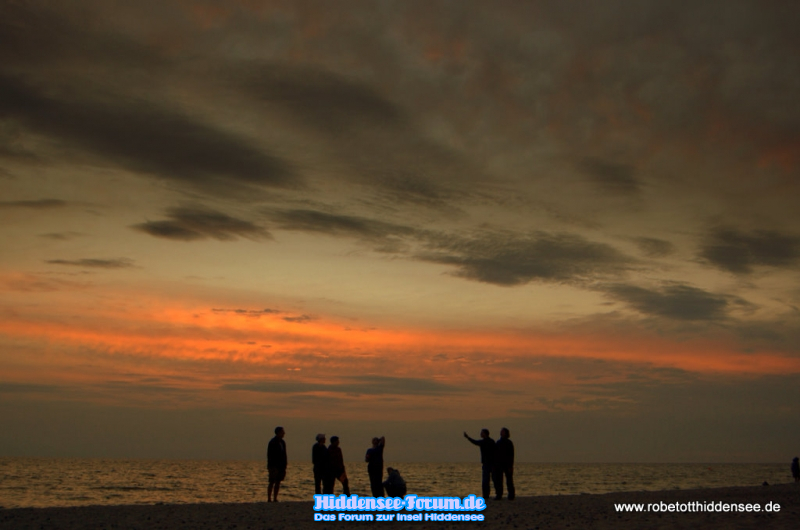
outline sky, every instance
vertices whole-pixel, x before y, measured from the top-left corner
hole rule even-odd
[[[316,432],[340,435],[346,459],[357,461],[373,436],[387,436],[386,461],[477,461],[477,452],[461,435],[509,427],[521,462],[789,462],[800,450],[800,208],[800,5],[794,2],[644,0],[585,2],[143,0],[139,2],[0,0],[0,422],[0,456],[24,456],[261,459],[275,425],[284,425],[290,461],[307,461]]]

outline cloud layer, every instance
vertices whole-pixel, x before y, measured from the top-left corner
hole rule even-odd
[[[610,433],[622,423],[633,436],[604,439],[614,456],[623,438],[647,455],[656,436],[636,434],[637,424],[667,431],[682,445],[715,454],[692,432],[705,423],[706,440],[737,440],[719,449],[719,458],[739,454],[737,417],[777,435],[759,443],[777,447],[800,374],[799,275],[800,117],[796,20],[800,7],[792,3],[641,1],[511,3],[415,1],[337,3],[165,1],[51,3],[34,0],[0,2],[0,371],[8,418],[19,403],[41,429],[44,403],[115,404],[144,412],[171,408],[258,416],[277,411],[313,422],[336,418],[470,420],[503,416],[550,426],[574,417],[560,443],[574,448],[585,430]],[[695,414],[682,424],[670,402]],[[164,436],[184,436],[168,424]]]
[[[167,214],[168,219],[159,221],[148,221],[144,223],[133,225],[134,229],[156,237],[184,241],[192,241],[212,238],[223,241],[231,241],[241,237],[253,239],[272,239],[271,235],[266,229],[248,221],[235,218],[223,213],[209,209],[193,207],[177,207],[169,210]]]
[[[215,193],[229,193],[232,189],[245,189],[252,186],[283,187],[296,184],[292,171],[286,162],[267,153],[263,147],[255,147],[252,141],[232,134],[168,107],[163,107],[150,102],[112,94],[51,95],[40,89],[12,77],[0,75],[0,111],[20,121],[34,132],[46,135],[131,170],[184,183]]]
[[[718,229],[712,233],[702,245],[700,256],[712,265],[722,270],[736,274],[748,274],[754,272],[756,267],[795,268],[800,264],[800,236],[776,230],[760,230],[748,233],[743,231],[732,229]]]
[[[119,269],[135,267],[134,260],[127,258],[113,258],[109,259],[93,258],[83,258],[81,259],[68,260],[66,259],[54,259],[46,260],[47,264],[62,265],[90,268]]]
[[[504,286],[520,285],[536,280],[554,282],[576,282],[609,276],[618,276],[631,266],[633,261],[609,245],[589,241],[580,236],[571,234],[553,234],[541,232],[528,235],[496,233],[480,234],[473,238],[452,239],[445,237],[428,245],[434,251],[418,255],[422,260],[457,266],[457,276],[472,280]]]

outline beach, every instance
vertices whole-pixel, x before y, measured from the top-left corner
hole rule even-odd
[[[73,530],[88,528],[117,529],[145,529],[252,530],[306,529],[329,530],[386,525],[396,528],[432,529],[437,528],[574,529],[586,528],[611,529],[732,528],[736,529],[765,528],[785,529],[796,528],[800,522],[800,484],[781,484],[777,485],[688,490],[624,492],[601,494],[520,497],[514,500],[488,501],[484,522],[374,522],[314,521],[313,502],[297,501],[271,503],[173,504],[4,509],[0,511],[0,529]],[[760,512],[739,512],[683,511],[617,512],[614,504],[625,503],[654,504],[668,508],[671,503],[677,511],[710,502],[725,503],[744,509],[749,505],[759,504]],[[763,511],[772,502],[773,511]],[[781,507],[774,510],[775,503]]]

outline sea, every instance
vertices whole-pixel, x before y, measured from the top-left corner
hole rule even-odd
[[[266,501],[267,474],[264,461],[32,458],[0,457],[0,508],[140,504],[241,503]],[[792,480],[788,464],[620,464],[518,463],[513,470],[517,496],[594,494],[627,491],[691,489],[786,483]],[[386,463],[400,470],[407,483],[408,492],[423,496],[462,496],[481,493],[480,463]],[[281,487],[280,501],[311,500],[314,490],[311,463],[290,463],[286,478]],[[365,465],[360,462],[346,464],[352,493],[369,496],[369,483]],[[337,481],[335,493],[341,494],[341,486]]]

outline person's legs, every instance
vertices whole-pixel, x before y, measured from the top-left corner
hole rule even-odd
[[[372,496],[375,497],[383,497],[382,473],[382,469],[377,470],[370,470],[369,472],[371,488]]]
[[[335,478],[332,476],[325,476],[323,479],[323,494],[333,494],[335,482]]]
[[[315,493],[317,494],[321,494],[322,492],[322,486],[321,488],[323,478],[321,473],[314,471],[314,475]]]
[[[342,482],[343,492],[344,494],[349,496],[350,495],[349,482],[348,478],[345,476],[342,481],[341,477],[340,480],[341,484]]]
[[[482,465],[482,492],[484,499],[489,499],[490,495],[490,483],[492,472],[492,467],[487,465]]]
[[[380,497],[384,496],[384,492],[382,483],[380,477],[376,479],[376,481],[371,485],[372,493],[373,497]]]
[[[512,501],[515,497],[515,489],[513,481],[513,467],[510,466],[505,469],[506,477],[506,482],[508,493],[508,499]]]
[[[268,468],[268,502],[277,501],[281,481],[285,478],[285,469],[283,470],[275,468]]]
[[[503,494],[502,473],[502,469],[500,466],[496,466],[493,473],[493,479],[495,487],[496,494],[495,499],[498,500],[502,499]]]

